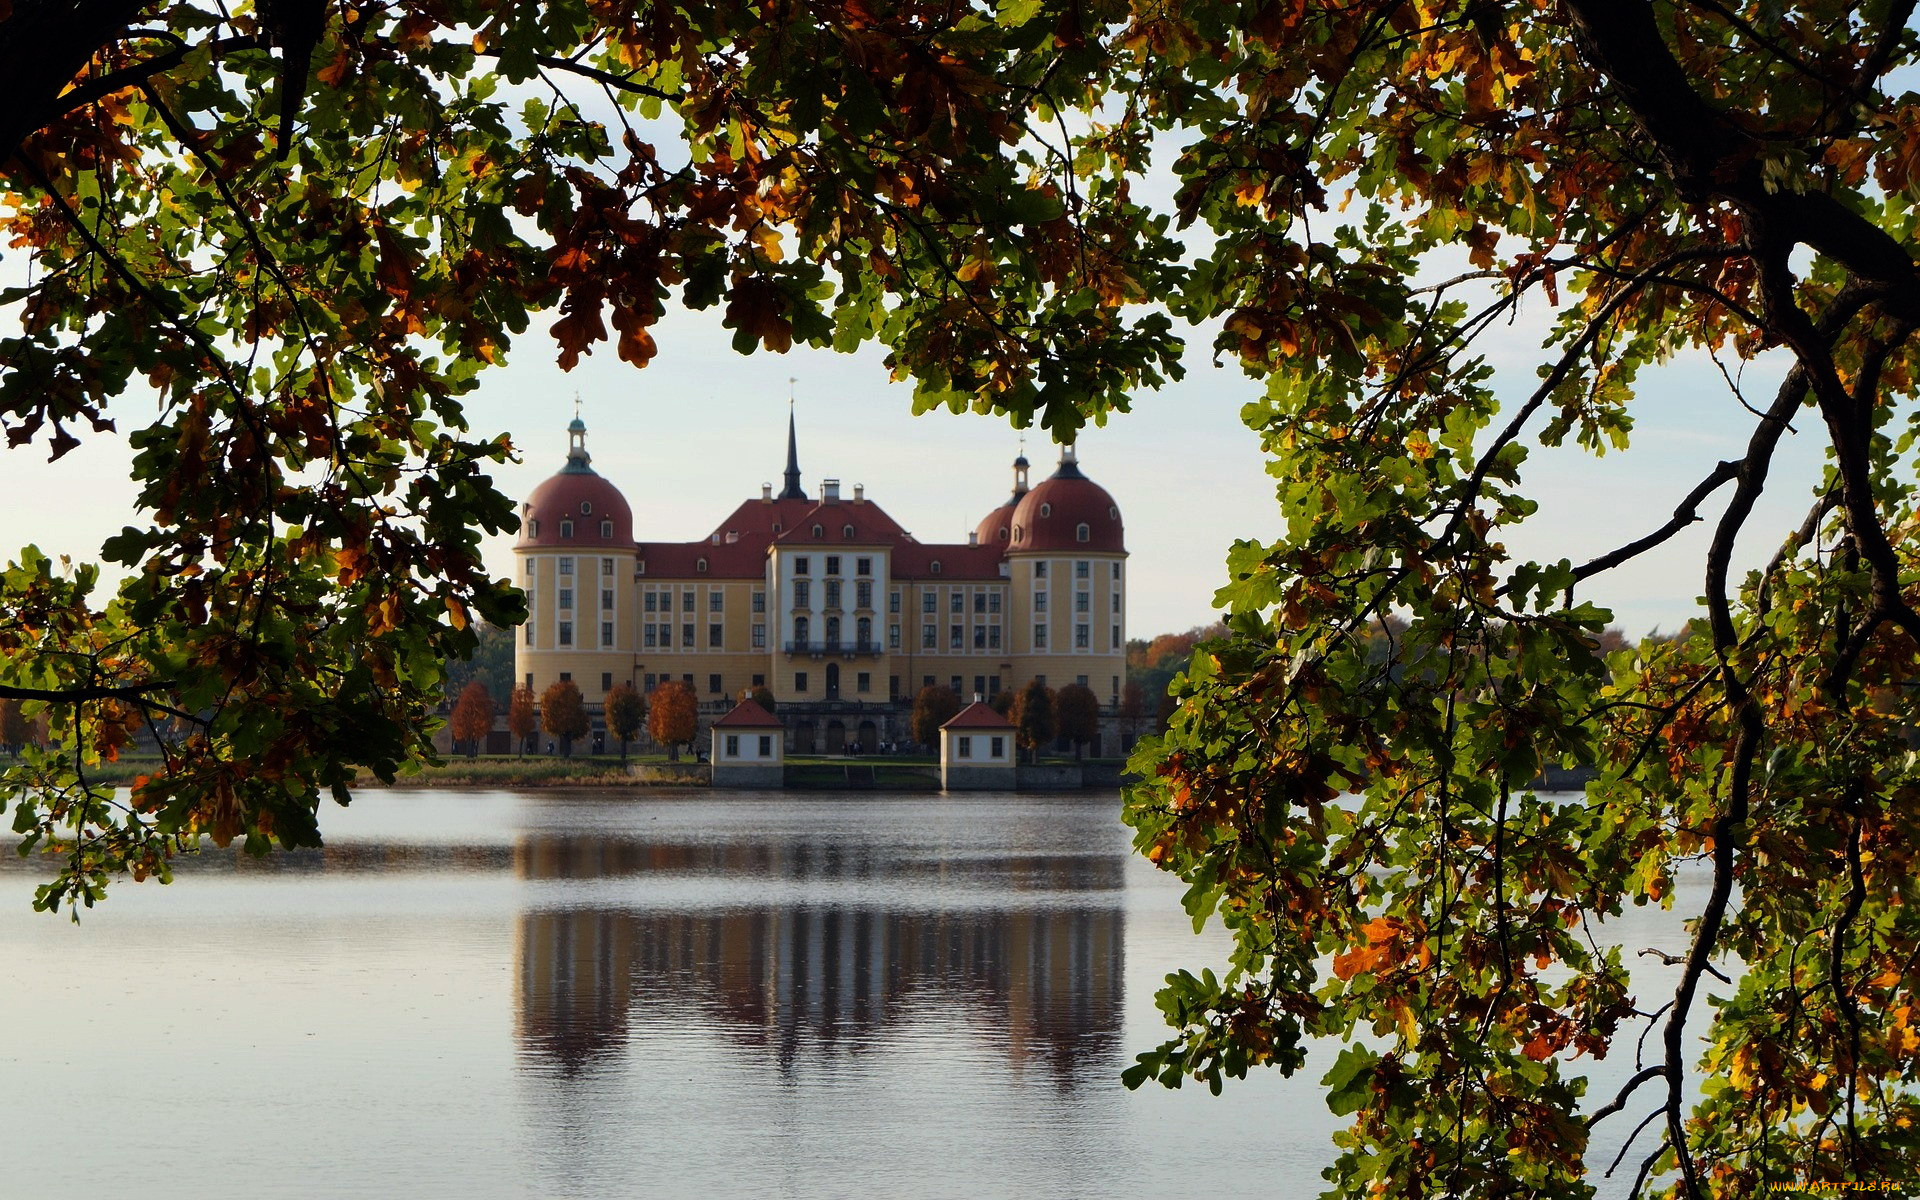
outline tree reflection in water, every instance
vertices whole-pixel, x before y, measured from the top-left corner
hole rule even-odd
[[[996,859],[896,858],[872,847],[803,841],[741,845],[661,844],[578,835],[528,835],[515,846],[515,870],[527,881],[590,881],[649,876],[724,884],[712,904],[678,903],[625,889],[610,903],[574,893],[568,907],[522,912],[516,929],[517,1041],[522,1055],[571,1076],[622,1054],[646,1022],[700,1023],[744,1052],[769,1054],[785,1075],[807,1058],[876,1051],[889,1031],[916,1020],[969,1028],[1018,1067],[1038,1062],[1067,1090],[1086,1082],[1112,1083],[1120,1052],[1124,953],[1122,856],[1045,854]]]

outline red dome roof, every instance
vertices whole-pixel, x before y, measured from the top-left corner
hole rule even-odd
[[[585,449],[585,426],[576,418],[569,428],[571,448],[565,468],[539,485],[521,506],[521,528],[516,547],[577,547],[585,550],[634,546],[631,509],[618,489],[591,469]]]
[[[1016,507],[1015,500],[1009,499],[984,517],[975,529],[975,541],[977,545],[1006,547],[1010,539],[1013,515]]]
[[[1124,553],[1123,525],[1117,507],[1108,492],[1082,474],[1069,449],[1055,474],[1032,489],[1013,510],[1011,539],[1006,548],[1011,553],[1050,551]],[[1083,540],[1080,527],[1086,527]]]

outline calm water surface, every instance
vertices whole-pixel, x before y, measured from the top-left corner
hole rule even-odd
[[[1118,1073],[1164,1034],[1152,993],[1168,970],[1221,961],[1222,939],[1195,936],[1178,903],[1180,885],[1131,857],[1114,796],[825,799],[784,794],[372,793],[324,816],[328,849],[256,862],[225,853],[203,855],[169,887],[123,885],[79,926],[30,912],[31,875],[0,870],[0,1151],[0,1196],[287,1197],[938,1197],[1315,1196],[1337,1124],[1318,1096],[1319,1062],[1294,1081],[1266,1072],[1210,1097],[1204,1089],[1124,1091]],[[1672,947],[1671,921],[1656,921],[1620,940]],[[1632,1069],[1610,1061],[1596,1071],[1595,1092]]]

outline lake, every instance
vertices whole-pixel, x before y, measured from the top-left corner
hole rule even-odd
[[[1119,1072],[1164,1033],[1152,994],[1167,971],[1224,959],[1218,927],[1197,938],[1178,904],[1182,886],[1131,855],[1113,794],[822,797],[793,793],[376,791],[322,815],[328,848],[258,861],[225,851],[198,856],[169,887],[122,883],[79,926],[29,910],[33,876],[14,859],[0,874],[0,950],[9,982],[0,992],[0,1194],[50,1198],[137,1194],[144,1197],[1069,1197],[1318,1194],[1334,1128],[1316,1087],[1329,1053],[1292,1081],[1266,1071],[1211,1097],[1204,1088],[1124,1090]],[[1621,932],[1622,941],[1678,949],[1675,916],[1654,912]],[[1596,1075],[1595,1092],[1632,1069],[1609,1060]]]

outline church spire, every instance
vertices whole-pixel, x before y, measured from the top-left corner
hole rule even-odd
[[[569,448],[566,465],[563,469],[563,473],[592,473],[590,465],[591,460],[586,447],[586,427],[579,414],[579,400],[576,396],[575,416],[568,426]]]
[[[786,467],[784,474],[785,486],[778,499],[808,499],[801,487],[800,470],[797,458],[797,442],[792,397],[790,397],[789,432]]]

